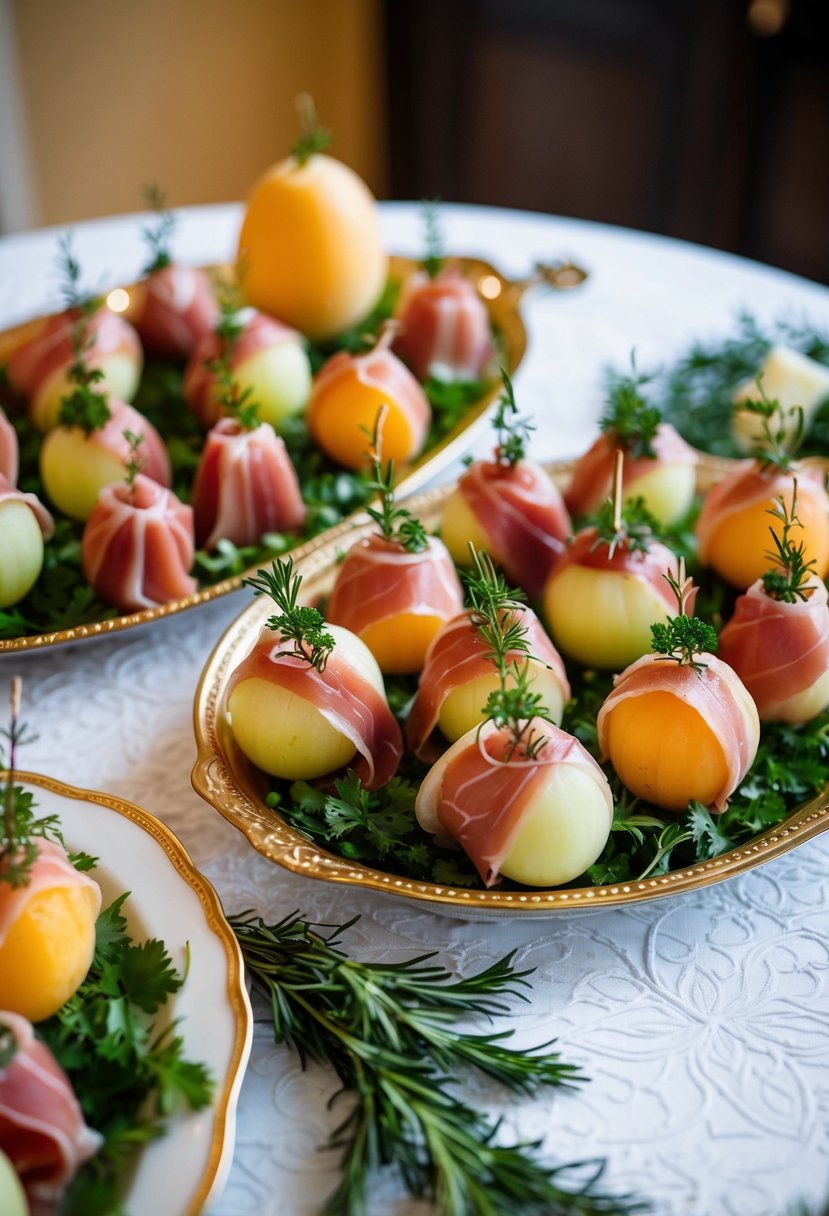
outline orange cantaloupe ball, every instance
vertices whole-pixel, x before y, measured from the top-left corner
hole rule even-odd
[[[610,712],[607,727],[607,749],[610,761],[625,787],[639,797],[665,809],[683,811],[691,799],[710,805],[727,780],[728,768],[723,747],[701,714],[678,697],[663,691],[654,691],[620,701]]]
[[[360,322],[378,300],[387,276],[388,258],[382,244],[376,200],[359,176],[335,158],[315,153],[302,165],[292,156],[269,169],[255,182],[249,196],[239,239],[239,259],[245,297],[253,306],[293,326],[316,341],[329,338]]]
[[[382,441],[382,459],[399,464],[408,462],[416,453],[416,441],[408,417],[383,389],[362,383],[356,375],[345,375],[314,388],[308,407],[307,419],[310,432],[321,449],[337,463],[349,469],[358,470],[367,466],[370,441],[368,437],[373,431],[381,407],[387,407],[383,422]]]
[[[707,563],[726,581],[743,591],[770,568],[772,544],[769,528],[773,521],[769,513],[772,504],[770,500],[761,500],[727,516],[713,529],[708,546]],[[802,527],[793,525],[790,534],[793,545],[804,541],[804,561],[815,560],[815,572],[822,580],[829,572],[829,515],[819,497],[800,491],[797,501],[797,515]],[[791,492],[785,495],[787,510],[791,510]]]
[[[373,654],[382,672],[388,675],[412,674],[422,670],[427,649],[438,631],[446,624],[445,617],[429,614],[402,613],[396,617],[382,620],[368,626],[360,632],[359,636]]]
[[[95,946],[95,924],[99,902],[95,888],[71,885],[46,888],[33,895],[13,922],[0,949],[0,1009],[8,1009],[36,1022],[52,1015],[74,994],[89,970]]]

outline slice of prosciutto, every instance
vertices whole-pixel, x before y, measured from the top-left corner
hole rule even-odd
[[[88,1127],[70,1082],[47,1046],[36,1038],[31,1023],[13,1012],[0,1011],[0,1049],[6,1062],[0,1065],[0,1148],[11,1161],[22,1182],[34,1215],[55,1211],[64,1192],[79,1169],[101,1146],[104,1138]]]
[[[193,487],[193,501],[196,535],[199,544],[208,549],[214,548],[223,537],[240,546],[256,544],[264,533],[271,531],[294,531],[301,527],[307,515],[297,476],[284,443],[269,423],[262,423],[249,431],[234,419],[224,418],[215,424],[207,436]]]
[[[226,353],[226,341],[214,329],[205,335],[194,347],[186,367],[182,390],[184,398],[203,428],[210,429],[226,412],[218,397],[218,383],[215,371],[211,367],[212,362]],[[270,317],[253,309],[246,308],[239,315],[244,327],[241,333],[234,341],[230,355],[230,372],[235,375],[250,360],[265,351],[274,349],[288,343],[296,345],[301,343],[301,336],[297,331]]]
[[[47,540],[54,534],[54,519],[48,510],[33,493],[25,493],[19,490],[0,472],[0,505],[8,501],[18,501],[27,505],[34,514],[43,536]]]
[[[562,766],[574,766],[587,775],[598,796],[606,829],[602,834],[606,840],[613,818],[613,801],[607,778],[596,761],[576,738],[540,718],[531,720],[534,733],[545,735],[547,742],[533,759],[518,754],[506,759],[512,742],[509,732],[489,721],[481,728],[472,729],[449,748],[425,776],[416,800],[416,815],[423,829],[439,837],[457,842],[469,856],[485,884],[490,887],[499,881],[501,868],[516,843],[527,820]],[[603,846],[603,840],[588,863],[594,860]]]
[[[70,389],[66,374],[76,358],[73,341],[80,313],[74,309],[49,318],[37,334],[13,353],[6,366],[12,388],[29,401],[33,421],[40,430],[47,430],[56,424],[60,400]],[[131,398],[137,388],[143,363],[143,350],[137,332],[124,317],[103,306],[88,318],[85,361],[88,368],[101,370],[105,375],[98,387],[119,397]]]
[[[117,398],[110,398],[108,402],[111,416],[104,426],[87,437],[89,443],[105,448],[118,457],[126,468],[131,456],[130,444],[124,432],[129,432],[142,438],[137,452],[142,474],[163,486],[168,487],[173,483],[169,454],[161,436],[150,420],[131,405]]]
[[[403,743],[399,726],[387,703],[382,687],[372,683],[365,669],[360,667],[341,647],[335,647],[322,671],[290,652],[294,643],[265,626],[251,652],[233,672],[228,682],[225,700],[229,704],[234,688],[247,679],[260,679],[278,686],[309,702],[333,728],[352,742],[360,758],[351,767],[363,785],[370,790],[379,789],[395,775],[403,754]]]
[[[0,407],[0,476],[4,477],[9,484],[13,486],[17,484],[19,469],[19,446],[16,432],[3,409]]]
[[[103,488],[84,528],[82,539],[82,564],[85,576],[101,600],[127,612],[150,608],[191,595],[197,590],[197,581],[188,574],[193,562],[195,547],[192,509],[179,501],[173,493],[142,474],[138,474],[132,486],[116,483]]]
[[[602,434],[575,464],[570,484],[563,495],[566,505],[573,518],[595,514],[612,491],[618,441],[614,433]],[[632,458],[625,453],[623,464],[623,495],[626,500],[643,492],[636,485],[659,470],[676,469],[693,469],[698,462],[698,454],[678,433],[670,423],[660,423],[652,444],[655,455]]]
[[[378,534],[373,534],[357,542],[349,549],[338,571],[327,609],[327,618],[361,636],[368,628],[406,615],[434,617],[447,621],[459,611],[463,603],[463,592],[452,559],[442,542],[435,537],[429,537],[427,546],[422,552],[414,553]]]
[[[458,492],[476,520],[486,540],[490,555],[505,571],[511,583],[521,587],[532,598],[539,597],[549,576],[565,552],[567,539],[571,532],[571,523],[560,492],[540,466],[528,460],[520,460],[514,465],[483,461],[474,462],[459,480]]]
[[[152,272],[135,290],[135,305],[132,320],[146,350],[156,355],[173,358],[188,358],[196,345],[212,331],[219,320],[220,313],[210,276],[203,268],[172,264]]]
[[[580,530],[571,540],[555,572],[557,578],[571,565],[608,573],[632,577],[649,586],[665,603],[668,608],[676,610],[676,597],[665,577],[666,573],[675,572],[677,563],[676,555],[660,541],[652,540],[646,550],[631,547],[623,540],[611,549],[607,542],[600,541],[597,528],[589,527]],[[692,587],[687,602],[688,613],[693,611],[697,588]]]
[[[401,329],[394,339],[392,349],[402,358],[422,382],[431,377],[447,382],[478,381],[495,358],[487,309],[472,283],[457,270],[449,267],[431,279],[424,271],[413,274],[406,280],[397,311]]]
[[[762,721],[806,722],[829,705],[829,608],[826,585],[817,578],[807,585],[808,599],[788,603],[774,599],[766,593],[762,580],[758,580],[742,595],[737,598],[733,615],[720,633],[718,655],[735,670],[753,697]]]
[[[711,810],[723,811],[729,798],[748,771],[755,757],[759,741],[759,721],[754,703],[735,671],[721,659],[711,653],[701,653],[696,660],[705,667],[677,663],[654,654],[643,655],[616,677],[613,689],[604,702],[597,717],[598,744],[603,757],[608,755],[609,720],[614,708],[625,700],[660,692],[673,696],[696,711],[720,744],[725,760],[726,774],[722,784],[712,800]]]
[[[465,610],[449,621],[437,635],[429,648],[417,692],[406,722],[406,741],[420,759],[435,760],[440,750],[431,744],[431,737],[437,728],[442,706],[453,691],[480,678],[493,675],[495,670],[489,647],[474,624],[471,611]],[[570,699],[570,688],[563,661],[532,609],[525,607],[518,610],[526,634],[527,652],[511,651],[506,657],[507,663],[520,662],[528,656],[550,668],[561,686],[563,703]]]

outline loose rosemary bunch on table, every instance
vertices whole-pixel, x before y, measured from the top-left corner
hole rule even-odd
[[[525,1052],[506,1045],[512,1031],[469,1032],[456,1029],[457,1020],[472,1014],[492,1018],[507,1012],[506,998],[526,999],[529,971],[515,971],[510,955],[471,977],[456,979],[427,954],[394,964],[361,963],[339,950],[340,938],[356,921],[336,927],[312,925],[295,913],[271,925],[247,912],[230,918],[256,991],[269,1002],[276,1042],[292,1045],[304,1065],[309,1059],[333,1066],[352,1105],[332,1134],[331,1147],[340,1152],[343,1177],[325,1205],[326,1216],[365,1216],[368,1184],[377,1169],[395,1167],[407,1189],[415,1196],[434,1200],[445,1216],[565,1216],[610,1216],[647,1210],[630,1196],[612,1197],[600,1187],[602,1164],[594,1161],[561,1166],[545,1165],[538,1155],[541,1142],[498,1143],[498,1124],[450,1092],[459,1070],[474,1068],[519,1094],[531,1095],[546,1087],[574,1087],[586,1078],[546,1045]]]

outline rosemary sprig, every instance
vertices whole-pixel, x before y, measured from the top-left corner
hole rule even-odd
[[[487,657],[493,662],[499,677],[499,687],[491,692],[483,709],[484,720],[491,719],[499,729],[507,729],[513,737],[505,755],[506,763],[517,753],[523,758],[535,759],[547,743],[546,737],[532,729],[532,719],[550,720],[541,695],[532,691],[529,668],[531,656],[526,638],[526,626],[522,619],[524,597],[522,592],[508,588],[502,575],[496,571],[489,554],[477,551],[470,543],[473,564],[471,570],[461,572],[472,607],[472,621],[488,648]]]
[[[219,341],[219,354],[204,361],[204,367],[215,376],[216,384],[216,396],[221,407],[246,430],[254,430],[259,424],[259,404],[255,401],[253,388],[249,385],[241,389],[232,369],[232,360],[235,347],[246,326],[240,310],[237,286],[224,281],[218,288],[217,296],[220,310],[220,318],[214,330]]]
[[[652,642],[651,649],[661,659],[674,661],[681,665],[690,665],[700,672],[708,666],[697,658],[703,653],[715,653],[718,644],[716,631],[710,625],[698,618],[687,615],[687,606],[694,580],[684,574],[684,561],[680,559],[678,579],[666,572],[665,578],[677,598],[679,612],[666,623],[658,622],[651,625]]]
[[[805,560],[805,542],[802,538],[796,545],[790,534],[795,527],[802,529],[802,524],[797,515],[797,477],[793,481],[792,503],[789,511],[783,494],[778,497],[768,512],[781,526],[780,533],[771,525],[769,530],[775,548],[766,554],[775,567],[762,576],[763,587],[769,597],[781,602],[791,603],[808,600],[807,585],[816,578],[815,559]]]
[[[387,540],[397,544],[408,552],[417,553],[425,551],[428,546],[428,536],[422,522],[405,508],[396,504],[394,494],[394,463],[390,460],[383,466],[381,458],[382,429],[388,410],[388,405],[382,405],[378,413],[374,429],[370,436],[371,442],[370,454],[372,466],[372,480],[369,487],[380,497],[380,509],[370,506],[366,508],[367,513],[378,525],[381,535]]]
[[[15,783],[17,747],[33,741],[34,737],[20,720],[22,681],[18,675],[11,679],[9,726],[0,732],[0,736],[8,741],[9,749],[6,779],[3,794],[2,818],[0,822],[0,881],[15,889],[26,886],[38,854],[36,838],[47,838],[62,843],[56,815],[35,818],[33,796]],[[4,759],[0,754],[0,768]]]
[[[301,127],[301,135],[291,150],[292,154],[298,165],[303,166],[316,153],[324,152],[332,143],[332,136],[329,131],[319,126],[317,119],[315,105],[310,95],[302,92],[296,99],[296,107],[299,115]]]
[[[756,381],[759,397],[754,399],[747,399],[741,402],[738,409],[755,415],[761,420],[760,437],[750,453],[764,468],[776,468],[785,473],[790,471],[796,452],[800,446],[804,432],[804,417],[802,408],[797,406],[785,411],[781,408],[780,402],[767,396],[762,383],[762,375],[757,375]],[[787,424],[787,418],[793,418],[794,428]],[[776,416],[777,424],[772,426]]]
[[[429,278],[435,278],[442,268],[445,252],[444,240],[440,224],[438,205],[436,200],[421,200],[421,212],[424,230],[425,247],[426,251],[423,263],[424,268]]]
[[[142,228],[142,234],[149,247],[151,258],[144,270],[145,276],[172,265],[169,243],[176,226],[175,216],[165,206],[166,200],[165,195],[156,182],[152,183],[144,188],[144,199],[147,207],[155,213],[154,220]]]
[[[293,642],[293,649],[284,653],[304,660],[319,671],[323,671],[335,644],[334,636],[325,630],[323,615],[314,607],[298,604],[298,596],[301,585],[301,576],[293,574],[293,561],[291,557],[273,562],[270,570],[260,569],[257,575],[243,580],[244,584],[250,586],[256,596],[264,594],[269,595],[280,610],[280,614],[271,616],[266,623],[269,628],[281,634],[284,639]]]
[[[504,386],[504,392],[498,402],[493,422],[497,437],[496,452],[496,462],[512,467],[525,458],[529,436],[535,428],[529,421],[519,419],[512,381],[503,366],[500,370]]]
[[[633,355],[631,376],[615,378],[609,388],[607,407],[600,421],[600,429],[613,443],[616,448],[621,448],[630,459],[650,458],[655,459],[657,454],[653,445],[661,420],[661,413],[657,407],[649,405],[639,391],[640,387],[650,382],[651,376],[637,374]]]
[[[94,387],[105,377],[101,368],[90,368],[87,355],[94,343],[90,322],[98,303],[94,297],[82,297],[79,290],[80,265],[72,250],[71,233],[60,240],[58,264],[63,273],[63,293],[68,308],[77,310],[78,314],[72,326],[71,337],[73,360],[68,370],[68,377],[73,386],[72,391],[62,399],[58,417],[61,426],[77,426],[88,435],[102,428],[111,416],[107,395]]]
[[[490,1018],[506,1011],[505,997],[524,999],[530,972],[513,970],[511,955],[469,978],[455,979],[427,954],[396,964],[365,964],[349,958],[338,948],[340,937],[355,921],[337,927],[312,925],[295,913],[272,925],[247,913],[230,918],[255,988],[269,1001],[276,1041],[291,1044],[304,1064],[310,1059],[333,1066],[354,1106],[333,1133],[331,1147],[341,1150],[342,1179],[324,1207],[328,1216],[364,1216],[368,1178],[382,1166],[396,1166],[410,1193],[436,1200],[441,1210],[454,1216],[506,1216],[517,1211],[534,1216],[580,1213],[584,1216],[641,1211],[643,1206],[627,1198],[614,1198],[597,1189],[602,1166],[594,1163],[589,1177],[568,1187],[568,1176],[584,1166],[546,1166],[536,1158],[539,1142],[523,1142],[506,1147],[494,1142],[498,1126],[448,1092],[456,1070],[470,1066],[521,1094],[532,1094],[547,1086],[570,1087],[586,1079],[544,1044],[534,1051],[513,1050],[504,1044],[511,1032],[473,1033],[456,1029],[457,1019],[473,1013]]]

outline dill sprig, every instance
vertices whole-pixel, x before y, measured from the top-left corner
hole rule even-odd
[[[155,213],[153,220],[142,228],[142,235],[149,247],[151,259],[145,267],[143,274],[149,275],[173,264],[169,244],[176,225],[175,215],[166,208],[166,196],[157,183],[151,183],[144,188],[143,194],[147,207]]]
[[[409,552],[418,553],[425,551],[428,546],[428,536],[422,522],[405,508],[396,504],[394,494],[394,463],[390,460],[383,466],[381,458],[382,430],[389,406],[383,405],[378,412],[374,429],[370,436],[371,442],[370,454],[372,466],[372,478],[368,488],[379,495],[380,509],[370,506],[366,508],[367,513],[377,524],[383,537]]]
[[[0,737],[7,739],[9,750],[6,780],[3,795],[3,811],[0,820],[0,881],[15,889],[28,885],[32,868],[38,856],[36,838],[47,838],[62,843],[56,815],[36,818],[33,811],[33,796],[15,783],[15,776],[18,747],[32,741],[34,737],[20,720],[22,681],[18,675],[11,679],[9,726],[0,732]],[[0,768],[4,760],[0,755]]]
[[[760,435],[750,454],[764,468],[776,468],[785,473],[790,471],[796,452],[800,445],[804,434],[804,416],[802,407],[796,406],[784,411],[778,400],[768,397],[764,389],[762,375],[758,375],[755,381],[759,394],[759,398],[742,400],[738,409],[756,415],[761,421]],[[794,428],[787,424],[787,417],[793,420]],[[778,424],[772,425],[775,418]]]
[[[642,386],[650,382],[651,376],[637,374],[633,355],[631,375],[614,379],[609,388],[607,407],[599,423],[601,431],[632,460],[643,458],[655,459],[657,454],[653,445],[662,419],[659,409],[648,404],[639,391]]]
[[[779,532],[771,525],[769,529],[775,548],[765,554],[776,567],[763,574],[762,580],[765,593],[771,598],[781,602],[790,603],[807,600],[809,593],[806,586],[816,578],[815,559],[805,560],[805,542],[803,538],[796,545],[791,536],[792,528],[802,528],[802,523],[797,515],[797,477],[793,481],[792,503],[790,510],[782,493],[767,512],[782,526]]]
[[[598,512],[593,523],[596,533],[596,538],[592,546],[593,550],[607,544],[611,559],[621,544],[629,552],[648,552],[653,542],[657,539],[659,524],[646,506],[644,498],[635,497],[617,505],[615,497],[605,500]]]
[[[512,467],[525,457],[529,436],[535,428],[529,421],[519,419],[512,381],[503,366],[500,370],[504,386],[504,392],[498,402],[493,422],[497,437],[497,442],[495,454],[497,462]]]
[[[458,980],[425,954],[398,963],[368,964],[351,959],[339,949],[339,939],[356,921],[339,926],[314,926],[295,913],[272,925],[248,912],[230,918],[255,989],[269,1002],[276,1042],[292,1045],[303,1063],[313,1060],[333,1067],[353,1105],[332,1135],[331,1146],[341,1152],[342,1179],[324,1208],[328,1216],[364,1216],[370,1176],[384,1166],[395,1166],[410,1194],[436,1201],[441,1211],[457,1216],[505,1216],[519,1210],[527,1216],[620,1214],[644,1209],[628,1197],[615,1198],[598,1189],[601,1163],[547,1166],[536,1155],[541,1142],[496,1143],[497,1124],[451,1094],[448,1088],[459,1069],[474,1068],[519,1094],[531,1095],[546,1087],[571,1087],[587,1079],[545,1044],[532,1051],[513,1049],[504,1044],[511,1031],[476,1033],[457,1029],[458,1020],[470,1014],[491,1018],[508,1011],[504,998],[526,999],[529,971],[515,971],[512,954],[479,973]]]
[[[546,737],[532,729],[532,719],[550,720],[541,695],[532,691],[529,667],[531,656],[526,638],[527,628],[522,618],[524,594],[520,591],[509,589],[502,575],[496,571],[489,554],[477,551],[471,543],[472,569],[461,572],[472,608],[471,615],[472,623],[487,646],[487,657],[493,662],[499,677],[499,687],[491,692],[482,711],[485,720],[491,719],[499,729],[507,729],[512,737],[505,756],[507,763],[517,752],[524,758],[535,759],[547,743]]]
[[[323,671],[335,644],[334,636],[325,629],[325,621],[319,610],[310,606],[298,604],[298,596],[302,581],[300,575],[294,575],[292,557],[273,561],[270,570],[260,569],[257,575],[243,580],[244,584],[252,588],[255,596],[268,595],[280,610],[280,614],[271,616],[266,623],[269,628],[281,634],[284,639],[293,642],[293,649],[282,653],[300,658],[318,670]]]
[[[658,622],[651,625],[651,650],[661,659],[674,661],[681,665],[690,665],[700,672],[708,666],[699,660],[699,654],[716,652],[718,642],[716,632],[712,626],[698,618],[687,615],[687,606],[693,587],[693,580],[684,574],[684,560],[680,558],[678,579],[669,573],[663,575],[677,598],[679,612],[677,616],[669,618],[667,623]]]
[[[82,297],[79,289],[80,277],[80,265],[72,250],[72,234],[67,234],[60,240],[58,264],[63,274],[63,292],[68,308],[77,310],[78,314],[72,325],[71,336],[73,360],[68,370],[68,377],[73,386],[72,391],[62,399],[59,412],[59,423],[64,426],[77,426],[89,435],[103,427],[111,416],[106,393],[96,390],[96,385],[105,377],[101,368],[90,368],[87,356],[95,340],[89,323],[99,301],[92,297]]]
[[[445,245],[441,228],[438,204],[436,200],[421,200],[421,212],[424,230],[424,237],[426,252],[423,262],[424,269],[430,278],[435,278],[442,268],[445,255]]]
[[[300,118],[301,134],[291,150],[292,154],[298,165],[303,166],[315,154],[325,151],[332,144],[332,135],[328,130],[319,126],[314,101],[308,93],[301,93],[296,100],[296,107]]]

